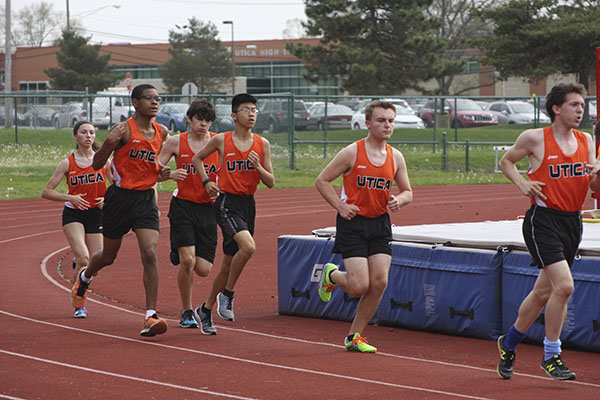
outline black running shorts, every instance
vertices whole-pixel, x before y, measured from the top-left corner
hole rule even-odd
[[[333,250],[334,253],[340,253],[343,259],[354,257],[359,257],[366,258],[375,254],[385,254],[392,255],[392,249],[391,244],[392,238],[391,223],[389,213],[385,213],[380,216],[375,218],[369,218],[358,215],[350,220],[346,220],[338,214],[336,221],[336,227],[335,244]]]
[[[102,225],[102,210],[96,207],[85,210],[75,209],[65,206],[62,215],[62,225],[64,226],[71,223],[80,223],[84,226],[84,230],[86,234],[102,233],[103,230]]]
[[[213,263],[217,244],[217,225],[215,215],[214,206],[210,203],[198,203],[175,197],[172,197],[168,215],[170,222],[170,233],[171,249],[175,251],[180,247],[195,246],[195,252],[196,256]]]
[[[216,198],[215,205],[217,223],[221,228],[223,236],[223,252],[227,255],[234,255],[239,249],[233,237],[237,233],[245,230],[249,231],[252,236],[254,232],[255,216],[255,201],[253,195],[239,195],[227,193],[222,193]]]
[[[525,242],[534,262],[533,264],[540,268],[564,260],[571,266],[576,255],[582,236],[582,222],[580,212],[566,212],[533,205],[526,213],[522,228]]]
[[[110,185],[107,190],[104,198],[103,219],[103,233],[105,237],[112,239],[118,239],[122,237],[132,229],[149,229],[160,231],[158,209],[155,199],[155,193],[153,189],[141,190],[132,190],[119,188],[115,185]]]

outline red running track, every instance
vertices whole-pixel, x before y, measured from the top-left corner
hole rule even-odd
[[[573,382],[554,382],[539,369],[542,348],[526,344],[520,345],[513,380],[501,381],[496,374],[496,342],[371,325],[364,334],[380,351],[375,354],[347,353],[341,345],[349,325],[344,322],[277,315],[277,236],[284,234],[310,234],[312,229],[335,225],[335,214],[313,189],[274,189],[257,191],[257,250],[236,286],[236,321],[232,323],[215,318],[219,332],[217,336],[203,336],[199,330],[187,330],[177,327],[180,304],[176,283],[176,269],[168,261],[168,194],[159,195],[162,230],[158,251],[160,271],[159,313],[169,319],[169,332],[149,340],[138,336],[143,318],[144,300],[141,269],[135,236],[127,235],[115,264],[103,270],[91,286],[88,307],[91,316],[84,320],[74,320],[68,294],[72,255],[60,226],[61,204],[38,199],[0,202],[0,262],[3,270],[0,291],[0,398],[59,399],[80,397],[104,399],[195,398],[312,399],[316,398],[446,399],[450,398],[489,399],[573,398],[582,399],[600,398],[599,354],[565,349],[564,358],[579,377]],[[415,187],[415,201],[391,217],[395,225],[512,219],[526,211],[528,200],[511,185]],[[210,277],[195,280],[195,304],[202,303],[221,260],[220,248]],[[66,276],[61,275],[64,259]]]

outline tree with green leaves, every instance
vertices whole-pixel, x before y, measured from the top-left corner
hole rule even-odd
[[[226,80],[231,79],[231,58],[226,47],[222,45],[218,37],[218,31],[215,25],[211,23],[204,23],[193,17],[188,20],[188,25],[184,26],[183,31],[177,30],[169,30],[169,37],[171,58],[160,69],[161,75],[165,85],[171,93],[177,93],[181,91],[181,87],[189,81],[196,84],[200,93],[215,92]]]
[[[308,65],[307,79],[314,81],[326,77],[338,77],[341,81],[341,88],[353,94],[363,94],[382,95],[399,93],[409,89],[423,90],[421,85],[424,81],[453,72],[461,62],[447,59],[443,57],[447,44],[445,40],[434,35],[439,26],[439,19],[426,16],[423,10],[433,2],[429,0],[305,0],[305,11],[308,20],[305,25],[308,35],[321,38],[319,46],[288,43],[287,47],[291,53],[304,60]]]
[[[45,69],[45,73],[49,76],[52,89],[59,90],[66,90],[83,91],[87,89],[89,93],[94,93],[104,90],[113,85],[118,81],[118,77],[111,75],[108,63],[110,59],[110,54],[99,55],[101,45],[89,45],[90,38],[84,37],[73,31],[64,30],[61,37],[58,41],[61,50],[56,53],[58,68],[49,68]]]
[[[494,66],[502,78],[514,76],[530,79],[542,78],[554,73],[575,74],[578,82],[587,87],[595,69],[595,48],[600,46],[600,1],[574,0],[567,1],[557,0],[511,0],[493,9],[479,9],[480,15],[492,23],[494,28],[492,37],[475,41],[485,52],[485,62]]]

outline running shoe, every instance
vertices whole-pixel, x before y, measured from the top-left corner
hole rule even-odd
[[[233,296],[229,297],[221,292],[217,296],[217,312],[220,317],[226,320],[230,321],[234,321],[233,304],[234,300]]]
[[[377,351],[377,348],[373,346],[368,344],[366,338],[362,337],[359,333],[355,333],[351,341],[348,340],[348,337],[345,338],[345,346],[348,351],[357,352],[369,353],[373,353]]]
[[[85,306],[78,308],[76,308],[74,314],[74,318],[86,318],[88,315],[87,310]]]
[[[570,371],[563,362],[560,355],[556,355],[551,358],[547,360],[543,361],[540,367],[545,372],[552,378],[556,380],[576,380],[576,374]]]
[[[198,328],[199,325],[195,318],[193,310],[189,309],[182,312],[179,324],[180,327],[185,328]]]
[[[504,379],[509,379],[512,377],[514,370],[513,366],[515,358],[516,352],[507,348],[504,342],[505,335],[501,335],[497,340],[498,348],[500,356],[500,360],[497,367],[497,372],[500,377]]]
[[[72,289],[71,293],[71,297],[72,305],[76,308],[80,308],[84,306],[86,302],[86,294],[89,284],[81,280],[81,275],[87,268],[83,268],[80,273]]]
[[[176,266],[180,264],[180,260],[178,252],[178,250],[171,250],[170,253],[170,260],[173,265]]]
[[[146,337],[152,337],[158,334],[161,334],[167,331],[168,326],[166,321],[162,318],[158,318],[156,314],[155,314],[150,317],[147,317],[144,321],[143,328],[140,332],[140,335]]]
[[[318,292],[320,297],[323,302],[329,302],[331,298],[331,293],[336,286],[336,285],[331,282],[330,277],[330,273],[336,270],[338,270],[338,266],[332,263],[327,263],[324,267],[321,278],[318,285]]]
[[[201,332],[205,335],[217,335],[217,330],[213,323],[212,314],[211,312],[205,313],[202,310],[202,306],[195,308],[196,316],[200,323]]]

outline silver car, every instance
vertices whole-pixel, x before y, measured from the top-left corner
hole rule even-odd
[[[516,124],[528,124],[534,122],[536,115],[535,107],[530,103],[523,101],[507,101],[505,102],[494,102],[490,104],[487,110],[497,116],[499,125]],[[550,123],[550,118],[540,111],[539,116],[539,122],[543,124]]]

